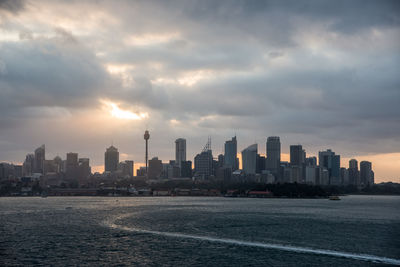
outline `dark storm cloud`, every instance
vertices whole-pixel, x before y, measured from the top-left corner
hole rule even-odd
[[[15,43],[6,43],[1,46],[0,57],[3,66],[0,75],[0,84],[2,89],[0,92],[1,109],[6,110],[13,108],[32,106],[49,106],[78,107],[90,105],[96,100],[92,98],[107,89],[112,85],[111,81],[103,68],[88,50],[76,43],[72,35],[61,29],[55,29],[58,35],[53,38],[43,38]]]
[[[24,9],[25,1],[23,0],[0,0],[0,13],[2,10],[10,12],[15,14]]]
[[[133,110],[137,106],[145,108],[151,115],[150,123],[172,141],[177,135],[187,135],[193,146],[201,148],[208,134],[216,135],[216,140],[222,140],[237,130],[242,133],[241,142],[254,142],[254,136],[280,135],[289,143],[303,142],[315,146],[330,144],[344,153],[357,152],[397,152],[400,142],[400,79],[397,73],[400,68],[400,5],[398,1],[211,1],[87,1],[34,2],[26,5],[19,1],[0,1],[0,8],[5,8],[14,14],[0,24],[1,33],[18,32],[19,41],[0,40],[0,119],[3,127],[18,127],[23,132],[24,117],[29,117],[31,124],[40,117],[53,113],[62,117],[81,109],[98,107],[100,98],[120,103],[121,108]],[[129,67],[121,73],[109,73],[106,68],[110,65]],[[29,13],[33,5],[35,13],[42,9],[49,18],[39,18]],[[171,126],[170,120],[176,121],[178,126]],[[160,147],[161,152],[171,148]]]

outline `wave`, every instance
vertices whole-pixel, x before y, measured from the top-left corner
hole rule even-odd
[[[233,245],[254,247],[279,250],[297,253],[313,254],[336,257],[365,261],[395,265],[400,265],[400,259],[396,259],[365,254],[358,254],[331,250],[319,249],[286,245],[269,243],[255,242],[232,239],[224,238],[220,238],[187,234],[170,232],[155,231],[129,227],[118,225],[114,223],[116,220],[113,222],[105,222],[106,226],[116,229],[131,232],[141,233],[162,236],[176,238],[190,239],[204,241],[228,244]],[[126,215],[117,218],[120,219],[123,217],[129,217]]]

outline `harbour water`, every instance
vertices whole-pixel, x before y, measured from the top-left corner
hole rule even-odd
[[[400,196],[346,196],[340,201],[330,201],[326,199],[263,199],[204,197],[96,197],[0,198],[0,266],[37,265],[78,266],[179,266],[367,266],[400,265]]]

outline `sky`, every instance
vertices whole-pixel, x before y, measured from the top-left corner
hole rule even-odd
[[[0,0],[0,161],[20,163],[41,144],[46,144],[46,159],[59,155],[64,159],[67,152],[78,152],[80,157],[89,157],[94,170],[102,170],[105,149],[112,144],[119,149],[121,160],[132,159],[139,166],[144,160],[144,130],[150,130],[150,157],[157,156],[165,162],[174,158],[175,138],[187,138],[187,158],[191,161],[211,137],[214,157],[223,152],[223,142],[237,135],[239,151],[256,142],[259,152],[265,154],[265,143],[268,136],[280,136],[285,158],[291,144],[302,144],[309,156],[330,148],[341,156],[341,165],[347,167],[349,158],[372,161],[376,182],[389,181],[400,182],[400,1],[312,1],[262,1],[256,0],[204,1],[44,1]]]

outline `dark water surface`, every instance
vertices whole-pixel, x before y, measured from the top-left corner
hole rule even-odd
[[[96,197],[0,198],[0,266],[40,265],[67,266],[251,266],[376,266],[400,264],[400,196],[348,196],[339,201],[331,201],[324,199],[252,199],[181,197],[124,198]]]

